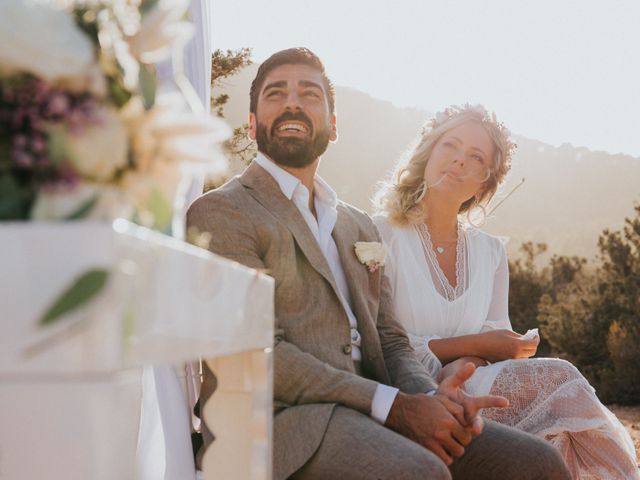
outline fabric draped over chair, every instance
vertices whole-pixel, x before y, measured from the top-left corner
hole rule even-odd
[[[183,366],[166,365],[144,367],[142,409],[138,448],[138,472],[140,480],[192,480],[196,478],[190,438],[191,409],[199,392],[199,384],[195,381],[193,368],[187,366],[186,380],[187,380],[188,399],[180,378],[185,375]],[[210,112],[211,76],[210,12],[209,0],[190,0],[189,15],[195,30],[194,36],[184,49],[184,73],[196,92],[206,112]],[[192,173],[183,190],[183,211],[176,211],[176,221],[182,223],[187,207],[202,193],[205,178]],[[159,83],[171,83],[174,70],[171,59],[157,65]]]

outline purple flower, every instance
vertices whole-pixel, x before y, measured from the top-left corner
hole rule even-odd
[[[63,94],[59,92],[54,92],[50,97],[48,101],[47,111],[48,115],[53,116],[62,116],[68,112],[70,105],[69,98]]]
[[[24,151],[20,150],[15,150],[12,155],[15,163],[19,166],[25,168],[31,167],[34,162],[32,156]]]
[[[7,133],[9,140],[9,149],[10,166],[24,178],[25,174],[29,175],[34,189],[39,189],[44,184],[57,184],[74,185],[79,181],[79,176],[68,162],[58,159],[55,163],[49,158],[47,125],[62,124],[71,131],[81,131],[81,127],[90,124],[95,124],[98,120],[95,113],[99,105],[96,99],[85,93],[78,94],[53,87],[43,80],[25,77],[17,79],[6,80],[0,79],[0,130]]]
[[[36,134],[32,137],[31,142],[31,150],[36,153],[41,153],[45,151],[47,144],[44,135],[38,134]]]
[[[23,134],[19,134],[14,136],[13,141],[14,148],[20,149],[24,149],[27,145],[28,141],[28,137]]]

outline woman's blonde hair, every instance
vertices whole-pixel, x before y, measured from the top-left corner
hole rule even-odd
[[[394,223],[401,226],[415,225],[423,222],[425,212],[422,200],[427,191],[424,176],[426,165],[438,140],[447,132],[466,122],[476,122],[482,125],[494,143],[495,154],[490,165],[489,177],[484,183],[479,197],[474,196],[461,205],[459,213],[463,213],[478,205],[487,204],[511,167],[511,159],[516,147],[510,138],[510,133],[496,118],[495,114],[490,115],[483,106],[466,104],[462,106],[452,106],[437,114],[427,122],[407,151],[397,164],[391,178],[383,183],[374,197],[374,203],[377,211],[384,214]]]

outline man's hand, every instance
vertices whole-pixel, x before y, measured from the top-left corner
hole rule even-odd
[[[522,335],[507,329],[494,330],[478,334],[479,346],[479,356],[491,362],[495,362],[509,359],[528,358],[535,355],[540,339],[538,336],[531,338],[526,338]]]
[[[471,435],[476,436],[482,432],[483,426],[483,421],[479,413],[482,408],[490,408],[494,407],[503,408],[508,406],[508,400],[503,397],[490,395],[477,397],[471,396],[465,393],[463,389],[464,382],[472,376],[476,368],[473,363],[467,363],[462,365],[454,372],[442,381],[438,389],[437,394],[443,395],[458,405],[462,407],[463,414],[456,417],[461,424],[469,430]]]
[[[446,378],[456,373],[460,367],[469,362],[473,363],[476,367],[481,366],[487,366],[487,361],[479,357],[471,356],[465,356],[457,359],[447,364],[441,369],[436,377],[436,382],[442,382]]]
[[[462,425],[458,419],[464,419],[464,408],[442,395],[429,396],[424,394],[410,395],[399,392],[388,415],[385,426],[418,443],[433,452],[448,465],[452,463],[454,458],[460,457],[464,452],[464,447],[472,441],[472,433]]]

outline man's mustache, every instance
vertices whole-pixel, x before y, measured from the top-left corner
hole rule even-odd
[[[271,134],[272,136],[275,135],[276,127],[280,124],[286,121],[299,121],[305,124],[312,134],[313,130],[311,119],[307,115],[302,112],[284,112],[283,114],[276,118],[272,125]]]

